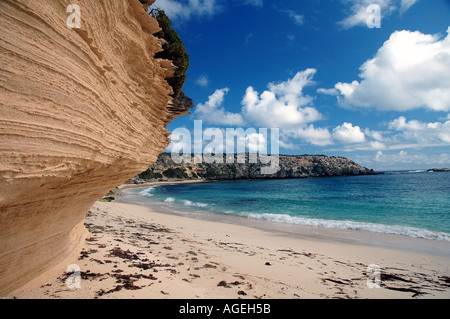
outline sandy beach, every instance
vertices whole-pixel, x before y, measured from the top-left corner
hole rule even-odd
[[[89,234],[79,258],[68,271],[36,288],[12,293],[9,298],[75,299],[82,298],[218,299],[248,298],[253,299],[334,298],[450,298],[450,258],[410,252],[359,245],[310,240],[273,231],[267,231],[239,225],[197,219],[158,212],[147,207],[124,203],[98,201],[91,209],[85,220]],[[72,273],[80,270],[81,278]],[[367,268],[375,264],[378,268]]]

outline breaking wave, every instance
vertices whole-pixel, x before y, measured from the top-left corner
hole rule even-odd
[[[142,190],[137,194],[140,196],[153,196],[153,194],[151,193],[154,189],[154,187],[148,187],[150,188],[146,188]]]
[[[183,205],[185,206],[198,207],[203,208],[208,206],[208,204],[206,204],[198,202],[194,202],[187,200],[183,200]]]
[[[450,242],[450,234],[442,232],[438,232],[425,229],[408,226],[380,224],[342,220],[329,220],[292,216],[285,214],[275,214],[265,213],[261,214],[253,213],[247,213],[245,214],[241,214],[241,216],[253,219],[258,219],[276,222],[301,225],[352,230],[357,230],[382,233],[402,235],[411,237],[438,240]]]

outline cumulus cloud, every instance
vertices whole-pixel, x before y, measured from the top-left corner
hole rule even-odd
[[[260,152],[265,152],[267,151],[266,144],[267,143],[266,139],[263,134],[257,133],[252,133],[245,137],[245,142],[248,148],[249,152],[253,153]]]
[[[316,126],[316,121],[322,119],[321,113],[312,105],[313,98],[304,94],[303,90],[307,86],[313,84],[314,68],[298,72],[293,78],[279,83],[270,83],[267,89],[260,94],[252,87],[248,87],[241,102],[242,106],[241,111],[235,113],[227,111],[224,107],[225,96],[229,92],[228,88],[219,89],[209,96],[207,101],[197,105],[193,114],[195,118],[203,121],[208,124],[232,127],[280,128],[280,144],[283,148],[298,149],[302,142],[317,146],[325,146],[336,145],[338,151],[389,151],[403,149],[421,148],[435,146],[444,146],[450,144],[450,119],[448,115],[435,122],[424,122],[413,119],[409,120],[401,116],[386,123],[384,132],[361,127],[350,122],[346,122],[331,128]],[[254,146],[261,137],[256,135],[246,142]],[[351,86],[343,86],[348,94],[354,94]],[[355,85],[354,91],[358,89],[361,84]]]
[[[229,92],[229,88],[217,89],[209,98],[207,102],[197,104],[197,105],[193,114],[196,119],[202,120],[206,123],[214,125],[243,126],[245,121],[239,113],[232,113],[225,110],[222,106],[225,95]]]
[[[282,135],[287,139],[300,139],[310,144],[318,146],[339,145],[344,146],[346,150],[381,150],[386,148],[382,141],[385,139],[380,132],[374,131],[367,129],[363,131],[360,127],[347,122],[337,126],[333,129],[331,131],[327,128],[316,127],[312,124],[300,128],[285,130]],[[348,145],[351,147],[346,147]]]
[[[450,143],[450,120],[443,122],[431,122],[427,123],[416,120],[412,120],[408,121],[405,117],[402,116],[388,123],[389,128],[400,132],[395,137],[396,140],[400,140],[412,142],[422,145],[429,145],[446,144]]]
[[[341,125],[337,126],[333,131],[333,136],[334,138],[342,143],[347,144],[361,143],[365,141],[365,135],[361,130],[359,126],[353,126],[351,122],[350,124],[346,122]]]
[[[327,128],[315,128],[313,124],[311,124],[304,128],[300,128],[292,130],[287,134],[296,139],[301,139],[313,145],[321,146],[332,145],[333,143],[333,139],[331,134]]]
[[[207,102],[198,104],[193,113],[196,119],[200,119],[210,124],[234,126],[240,126],[251,125],[255,127],[288,129],[297,128],[304,128],[308,124],[321,119],[321,115],[312,105],[313,98],[304,94],[303,90],[305,86],[314,84],[312,78],[316,71],[315,69],[307,69],[307,70],[299,72],[292,78],[280,83],[272,83],[268,84],[268,89],[260,94],[252,87],[248,87],[244,96],[241,102],[242,106],[240,113],[232,113],[225,110],[223,106],[225,95],[229,92],[229,88],[218,89],[209,97]],[[199,82],[203,82],[203,78],[198,78]]]
[[[169,137],[171,142],[165,151],[169,152],[190,154],[192,151],[197,152],[221,154],[226,153],[239,153],[243,152],[258,153],[266,153],[269,146],[269,140],[264,132],[260,132],[254,129],[249,129],[245,130],[241,128],[233,129],[229,134],[228,129],[217,127],[208,127],[204,128],[200,126],[191,131],[184,127],[176,128]]]
[[[267,127],[290,128],[305,125],[316,121],[320,119],[321,115],[311,104],[313,98],[303,94],[303,88],[313,83],[312,78],[316,71],[315,69],[307,69],[296,74],[293,78],[278,84],[271,83],[264,92],[260,94],[255,91],[253,87],[248,87],[245,95],[242,101],[242,113],[246,119],[254,125],[261,127]]]
[[[335,142],[340,142],[343,147],[332,151],[368,151],[373,150],[381,152],[381,151],[405,149],[418,149],[434,147],[445,147],[450,144],[450,120],[446,120],[442,122],[424,122],[416,120],[407,120],[405,117],[401,116],[385,124],[388,130],[383,132],[370,130],[369,127],[362,131],[359,127],[354,126],[350,123],[345,123],[337,127],[333,131],[332,136]]]
[[[367,61],[360,67],[360,74],[361,80],[350,83],[337,83],[333,89],[318,89],[319,93],[336,95],[341,106],[348,107],[358,107],[375,108],[382,110],[405,111],[420,108],[430,109],[436,111],[450,111],[450,34],[443,38],[437,35],[430,35],[419,32],[403,31],[395,31],[378,51],[374,58]],[[450,28],[446,31],[450,33]]]

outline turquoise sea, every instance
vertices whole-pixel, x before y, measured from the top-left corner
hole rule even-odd
[[[122,199],[145,205],[155,205],[170,211],[196,216],[236,216],[242,220],[266,220],[266,224],[311,226],[317,231],[328,229],[355,230],[373,233],[392,234],[416,238],[425,238],[433,241],[450,242],[450,172],[428,172],[424,170],[408,171],[386,172],[382,175],[299,179],[257,180],[164,185],[152,187],[126,189]]]

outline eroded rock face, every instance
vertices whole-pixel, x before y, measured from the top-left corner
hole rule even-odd
[[[155,53],[161,50],[160,40],[153,36],[159,29],[158,23],[148,15],[139,0],[79,0],[81,28],[70,28],[66,22],[71,13],[66,12],[71,0],[1,0],[0,5],[0,296],[22,287],[38,284],[54,272],[64,270],[78,256],[86,231],[83,225],[85,215],[97,199],[116,186],[146,169],[168,145],[167,124],[181,113],[168,109],[172,90],[165,79],[173,75],[173,65],[167,61],[154,58]]]

